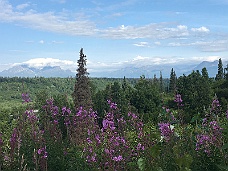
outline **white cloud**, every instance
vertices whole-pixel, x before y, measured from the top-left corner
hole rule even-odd
[[[10,52],[23,53],[28,52],[23,50],[19,50],[13,49],[15,50],[9,50]]]
[[[39,42],[40,44],[44,44],[45,43],[44,40],[40,40]]]
[[[190,46],[195,47],[199,49],[204,52],[217,52],[228,51],[228,40],[216,40],[212,41],[197,41],[188,43],[178,42],[172,42],[168,43],[168,46],[178,47],[185,46]]]
[[[61,4],[66,3],[67,0],[51,0],[54,2],[61,3]]]
[[[26,3],[18,5],[16,7],[17,10],[22,10],[30,6],[30,4],[29,3]]]
[[[189,34],[187,27],[188,26],[180,25],[179,25],[175,27],[168,27],[166,26],[170,24],[168,23],[154,23],[152,24],[145,25],[143,26],[126,26],[122,25],[116,28],[114,28],[112,27],[104,30],[100,30],[100,34],[104,37],[107,37],[115,39],[132,39],[143,38],[160,39],[175,38],[188,36]]]
[[[209,61],[211,62],[219,59],[220,58],[227,60],[227,57],[226,59],[221,57],[222,56],[196,56],[187,58],[179,57],[168,56],[164,57],[147,57],[138,55],[132,59],[127,61],[111,62],[107,63],[96,61],[87,60],[87,68],[89,73],[114,71],[120,69],[128,67],[141,67],[150,65],[151,66],[159,67],[160,64],[162,66],[167,65],[171,65],[175,66],[179,64],[183,65],[186,64],[198,64],[203,61]],[[72,72],[76,72],[77,66],[78,66],[77,62],[72,61],[68,60],[64,60],[53,58],[35,58],[21,63],[9,64],[0,64],[0,71],[5,70],[3,69],[8,69],[13,66],[22,65],[20,64],[25,64],[31,67],[40,68],[40,69],[46,66],[59,66],[63,69],[66,70],[68,69],[72,71]]]
[[[31,67],[39,68],[43,68],[45,66],[59,66],[63,69],[69,69],[73,71],[74,71],[77,66],[76,62],[71,61],[67,60],[63,60],[52,58],[34,58],[22,63],[22,64],[26,64],[30,66]]]
[[[154,43],[154,44],[160,46],[161,44],[161,42],[157,41],[155,42]]]
[[[191,31],[196,32],[208,33],[211,31],[209,29],[203,26],[202,27],[196,28],[191,28]]]
[[[148,42],[141,42],[133,44],[134,46],[143,47],[148,47]]]
[[[3,22],[13,22],[22,24],[32,28],[48,31],[67,34],[74,35],[95,35],[97,31],[94,23],[90,21],[83,19],[68,20],[67,17],[62,14],[57,14],[53,12],[51,12],[39,13],[34,10],[30,9],[25,12],[18,12],[14,11],[12,5],[8,3],[9,2],[5,0],[1,0],[0,3],[0,21]]]
[[[81,12],[72,15],[77,16],[76,19],[69,19],[72,14],[68,11],[64,10],[60,13],[50,12],[46,12],[40,13],[32,9],[27,9],[29,6],[29,4],[22,4],[16,7],[16,8],[25,10],[21,11],[15,11],[13,6],[6,0],[0,0],[0,22],[10,22],[26,26],[35,29],[76,36],[90,36],[106,38],[119,39],[139,39],[146,38],[153,39],[156,41],[160,39],[184,39],[188,38],[192,36],[200,36],[210,32],[208,28],[204,26],[197,28],[189,28],[185,25],[175,25],[172,23],[152,23],[145,25],[140,26],[124,25],[124,24],[117,27],[101,28],[103,29],[97,27],[96,23],[88,19],[85,14],[81,15]],[[135,0],[128,0],[121,5],[131,3],[135,4]],[[117,16],[121,16],[123,13],[113,13]],[[58,0],[58,2],[66,2],[66,0]],[[134,44],[136,45],[143,46],[142,44]]]
[[[53,44],[63,44],[65,42],[61,41],[52,41]]]
[[[182,43],[176,42],[171,42],[167,44],[169,45],[167,46],[177,47],[181,46],[185,46],[187,45]]]
[[[176,27],[180,30],[182,30],[187,31],[188,29],[188,27],[184,25],[179,25]]]
[[[117,12],[119,13],[114,13],[110,16],[115,17],[120,17],[124,15],[123,13]]]
[[[148,57],[136,56],[138,57],[133,58],[132,62],[133,61],[134,62],[135,61],[139,61],[148,60],[150,58]]]
[[[51,12],[39,13],[36,11],[31,9],[24,12],[21,11],[19,12],[14,11],[12,6],[5,0],[0,1],[0,21],[5,22],[13,22],[22,24],[32,28],[42,30],[73,35],[85,35],[105,37],[116,39],[130,39],[145,38],[156,39],[179,38],[189,36],[188,26],[182,25],[178,25],[173,27],[169,27],[170,23],[154,23],[142,26],[128,26],[122,25],[118,27],[113,27],[105,29],[98,29],[95,23],[87,19],[83,16],[79,15],[79,18],[76,20],[69,20],[67,12],[57,13]],[[26,6],[25,4],[18,7],[19,9]],[[198,30],[205,30],[204,26],[202,28]]]
[[[205,61],[213,62],[214,61],[219,59],[220,58],[222,57],[218,56],[205,56],[203,57],[192,57],[192,60],[200,62]]]

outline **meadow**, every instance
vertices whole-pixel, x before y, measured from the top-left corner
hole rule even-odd
[[[92,78],[90,83],[93,106],[90,110],[82,107],[75,109],[72,95],[75,82],[75,78],[1,78],[0,86],[1,90],[0,129],[0,170],[68,170],[142,170],[153,170],[157,171],[174,170],[188,171],[207,170],[228,170],[228,121],[227,98],[227,79],[217,81],[212,78],[206,78],[198,70],[189,75],[180,77],[175,80],[175,91],[167,87],[172,81],[168,79],[148,79],[143,76],[138,79],[98,79]]]

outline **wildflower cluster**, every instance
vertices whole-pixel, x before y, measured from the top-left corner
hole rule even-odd
[[[177,103],[178,107],[183,106],[182,101],[183,103],[183,101],[180,94],[176,94],[174,101],[175,102]]]
[[[88,135],[87,139],[87,143],[84,149],[84,153],[88,162],[92,165],[96,166],[103,170],[121,170],[126,168],[126,164],[139,156],[140,152],[146,149],[140,140],[143,136],[143,124],[135,113],[128,113],[128,120],[126,120],[117,112],[117,108],[118,109],[116,104],[110,101],[107,102],[110,106],[110,111],[106,115],[103,120],[101,129],[88,129],[87,134]],[[137,136],[135,140],[137,141],[136,145],[135,147],[130,145],[131,143],[125,133],[129,127],[130,126]]]
[[[25,112],[21,113],[16,126],[9,137],[8,147],[5,138],[3,145],[2,135],[0,132],[0,168],[11,170],[39,170],[43,171],[52,170],[84,170],[84,167],[96,170],[169,170],[176,168],[183,170],[187,170],[191,168],[194,161],[194,157],[204,157],[206,155],[212,158],[213,155],[226,162],[227,156],[222,147],[226,141],[224,132],[227,119],[220,118],[220,116],[228,118],[228,110],[221,115],[220,105],[217,99],[213,101],[212,107],[202,122],[201,126],[197,125],[196,130],[192,124],[180,124],[179,120],[180,114],[174,109],[163,106],[163,112],[159,117],[159,123],[146,123],[145,125],[137,114],[129,112],[125,115],[121,114],[116,103],[108,100],[109,109],[99,126],[98,121],[99,115],[91,109],[87,110],[81,107],[74,112],[70,108],[62,106],[60,108],[55,105],[53,98],[47,100],[45,105],[37,112],[27,105]],[[177,103],[178,111],[183,101],[178,93],[173,100]],[[23,95],[23,99],[24,103],[28,103],[30,99],[28,95]],[[192,142],[193,138],[195,135],[195,142]],[[199,132],[194,135],[194,130]],[[189,149],[194,150],[189,153]]]
[[[30,97],[28,93],[22,93],[22,103],[27,103],[31,102],[31,101]]]
[[[46,150],[46,146],[43,147],[39,149],[38,149],[37,153],[43,158],[47,158],[48,156],[48,154]]]
[[[212,109],[211,109],[209,114],[206,114],[206,119],[205,117],[202,121],[202,133],[198,134],[196,137],[196,151],[202,151],[206,153],[208,155],[210,155],[213,149],[216,148],[220,148],[223,144],[222,130],[223,130],[220,126],[217,120],[218,119],[218,107],[220,107],[220,105],[218,99],[214,99],[212,103]],[[212,113],[215,111],[216,113],[217,115],[214,115],[215,113]]]
[[[169,142],[173,136],[174,134],[174,128],[173,130],[174,126],[170,125],[170,123],[160,123],[158,124],[159,128],[159,129],[161,133],[162,139],[163,139],[167,142]]]

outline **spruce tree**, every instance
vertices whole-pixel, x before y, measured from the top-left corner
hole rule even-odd
[[[163,92],[163,88],[164,90],[163,86],[163,82],[162,71],[160,71],[160,80],[159,78],[160,82],[160,92]]]
[[[169,91],[170,92],[175,92],[176,88],[176,75],[174,70],[172,67],[171,71],[170,76]]]
[[[219,80],[223,79],[223,66],[221,58],[220,57],[218,64],[218,73],[216,74],[216,78],[214,79]]]
[[[83,48],[81,48],[80,53],[80,57],[78,61],[77,60],[78,66],[76,77],[76,80],[73,95],[74,103],[76,111],[77,110],[81,107],[88,110],[89,109],[92,107],[92,103],[91,92],[89,84],[89,76],[88,78],[89,73],[87,71],[86,64],[87,58],[86,60],[86,55],[83,54]]]
[[[202,67],[202,77],[206,80],[207,80],[208,82],[209,78],[208,72],[205,66],[203,69]]]

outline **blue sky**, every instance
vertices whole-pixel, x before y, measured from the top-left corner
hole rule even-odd
[[[74,71],[76,62],[79,57],[79,51],[82,46],[88,60],[88,67],[90,72],[101,70],[115,69],[130,65],[157,65],[167,63],[198,63],[204,60],[212,61],[217,59],[228,60],[228,0],[206,0],[202,1],[194,0],[117,0],[110,1],[104,0],[0,0],[0,71],[15,64],[25,63],[34,66],[41,66],[46,64],[53,65],[60,65],[64,69],[68,68]]]

